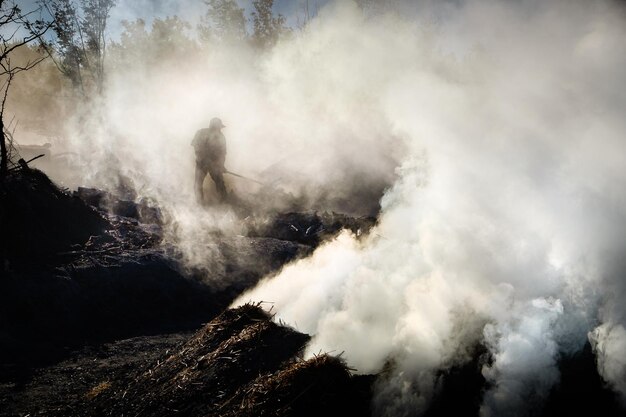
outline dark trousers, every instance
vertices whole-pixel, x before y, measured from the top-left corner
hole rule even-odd
[[[203,186],[204,180],[207,174],[208,173],[215,184],[220,201],[224,201],[227,196],[227,192],[224,181],[223,176],[224,169],[221,167],[217,167],[204,164],[198,163],[196,164],[195,183],[195,188],[196,198],[199,203],[203,203],[204,201]]]

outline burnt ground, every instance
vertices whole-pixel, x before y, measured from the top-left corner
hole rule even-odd
[[[84,395],[94,381],[107,380],[140,368],[176,345],[191,331],[197,329],[223,311],[241,292],[255,284],[260,278],[299,256],[306,256],[318,244],[340,231],[342,222],[359,233],[374,224],[372,219],[354,219],[336,214],[298,213],[276,214],[264,220],[247,218],[250,236],[215,236],[213,240],[219,260],[214,270],[194,270],[184,266],[176,249],[162,242],[163,217],[156,206],[143,202],[135,203],[128,194],[116,196],[93,189],[81,189],[73,193],[58,188],[39,170],[16,172],[0,185],[0,346],[0,415],[49,415],[62,404],[71,404]],[[208,272],[228,280],[208,280],[203,276]]]
[[[111,381],[109,387],[94,398],[87,398],[72,411],[77,415],[111,416],[134,415],[160,416],[179,415],[210,416],[214,415],[233,416],[293,416],[344,415],[352,409],[352,415],[368,415],[370,393],[362,390],[361,377],[352,376],[341,360],[325,355],[305,360],[300,356],[310,337],[274,322],[269,314],[257,305],[245,305],[238,308],[225,311],[198,331],[183,345],[126,379]]]
[[[14,364],[4,364],[0,370],[0,416],[48,415],[61,414],[74,404],[82,402],[92,390],[104,381],[123,379],[132,371],[143,368],[163,355],[185,342],[189,336],[189,332],[133,337],[112,342],[86,346],[69,353],[60,361],[37,368],[25,373]]]
[[[369,415],[372,376],[353,376],[340,359],[325,355],[303,360],[301,352],[310,337],[272,322],[271,316],[258,306],[248,305],[223,313],[193,333],[139,337],[93,347],[86,347],[60,363],[39,370],[26,382],[1,382],[0,416],[23,415],[70,416],[115,416],[138,415],[155,416],[188,415],[271,416]]]
[[[309,254],[313,248],[346,227],[356,234],[366,233],[376,220],[369,218],[354,218],[336,213],[297,212],[279,213],[261,219],[247,218],[248,236],[215,236],[215,243],[219,257],[219,277],[229,277],[225,284],[217,286],[201,278],[208,271],[195,271],[183,266],[175,249],[162,243],[162,216],[155,205],[87,189],[72,194],[56,187],[41,172],[34,170],[14,175],[0,186],[0,416],[158,416],[181,415],[204,416],[268,416],[369,415],[373,387],[385,383],[385,376],[354,376],[339,358],[325,355],[305,360],[300,356],[309,336],[273,322],[270,316],[256,305],[224,311],[233,299],[260,279],[295,258]],[[597,372],[590,345],[581,352],[560,358],[561,383],[552,390],[544,407],[534,414],[542,416],[601,415],[624,416],[614,393],[606,387]],[[459,415],[476,416],[486,384],[480,369],[490,359],[479,345],[468,363],[442,370],[437,376],[437,391],[426,416]]]

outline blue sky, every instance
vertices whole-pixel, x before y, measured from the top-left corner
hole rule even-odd
[[[206,8],[203,0],[118,0],[118,4],[112,12],[110,22],[110,35],[115,38],[121,32],[121,20],[133,20],[139,18],[149,21],[156,17],[163,17],[177,15],[193,23],[197,23]],[[302,18],[306,0],[275,0],[274,11],[286,16],[290,25],[296,25],[298,16]],[[26,12],[37,8],[37,0],[17,0],[17,4]],[[308,0],[310,13],[312,16],[320,8],[331,0]],[[239,4],[249,13],[252,7],[252,0],[238,0]]]

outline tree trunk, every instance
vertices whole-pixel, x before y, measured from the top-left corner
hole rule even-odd
[[[0,115],[0,179],[4,179],[7,174],[8,170],[8,154],[5,134],[4,131],[4,125],[2,115]]]

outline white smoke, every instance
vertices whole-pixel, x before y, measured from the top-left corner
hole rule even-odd
[[[426,409],[435,389],[436,371],[468,360],[473,344],[484,343],[492,358],[482,371],[491,388],[485,393],[481,411],[484,416],[524,415],[530,404],[539,404],[558,379],[558,355],[576,352],[590,339],[597,355],[599,372],[626,399],[624,278],[623,258],[626,227],[626,92],[623,88],[623,70],[626,66],[624,10],[607,1],[388,1],[389,13],[380,7],[365,15],[354,2],[337,0],[324,7],[305,29],[281,40],[271,51],[262,54],[245,45],[214,45],[193,49],[184,41],[173,51],[138,47],[135,64],[111,68],[103,101],[89,114],[82,114],[70,125],[71,146],[91,168],[81,182],[105,186],[112,172],[132,179],[140,195],[156,198],[172,220],[167,232],[193,267],[215,257],[214,233],[245,233],[239,218],[227,209],[205,210],[194,206],[192,135],[215,115],[224,119],[228,144],[227,167],[234,172],[284,181],[288,190],[311,202],[332,196],[355,212],[368,212],[367,202],[350,193],[355,188],[378,190],[387,185],[379,223],[369,236],[360,239],[345,232],[320,248],[310,257],[288,266],[239,299],[273,301],[279,317],[314,336],[308,352],[344,351],[349,364],[362,372],[390,371],[376,395],[376,410],[382,415],[414,414]],[[231,177],[229,185],[241,193],[251,191]],[[116,9],[114,16],[133,18],[136,11]]]
[[[625,393],[624,307],[617,300],[625,295],[621,264],[626,213],[626,127],[623,117],[626,101],[622,85],[626,51],[623,10],[607,2],[469,1],[455,6],[422,4],[418,21],[387,15],[364,20],[353,6],[343,3],[325,8],[303,38],[277,46],[268,70],[287,96],[294,87],[290,82],[308,63],[327,64],[311,81],[310,96],[322,96],[330,115],[359,124],[358,113],[350,112],[353,98],[366,95],[371,117],[405,140],[406,154],[396,183],[383,197],[380,224],[363,241],[346,233],[318,249],[311,257],[286,267],[276,276],[267,278],[255,289],[239,298],[238,304],[252,300],[273,301],[279,318],[314,336],[308,351],[344,351],[349,364],[362,372],[378,372],[391,360],[396,370],[378,396],[378,411],[389,416],[423,411],[433,390],[433,374],[439,369],[461,360],[468,341],[482,339],[494,360],[482,370],[492,387],[483,397],[482,416],[523,415],[539,404],[560,377],[556,365],[559,355],[582,349],[588,333],[598,355],[599,372],[618,392]],[[479,334],[458,335],[459,325],[468,320]],[[427,25],[445,8],[446,21],[438,25]]]
[[[213,264],[216,256],[215,236],[245,234],[246,230],[240,216],[227,207],[202,208],[197,206],[193,195],[194,157],[191,141],[196,131],[206,126],[212,117],[218,116],[226,123],[227,148],[226,167],[231,171],[264,181],[276,189],[260,190],[254,183],[231,176],[226,176],[227,186],[238,196],[256,203],[255,210],[283,208],[293,200],[301,204],[301,209],[336,210],[358,215],[370,214],[377,209],[379,195],[396,177],[394,170],[403,153],[403,141],[392,130],[385,118],[373,117],[379,98],[378,84],[382,86],[387,75],[372,67],[368,69],[352,66],[354,56],[325,46],[335,34],[314,22],[307,32],[286,37],[276,49],[279,53],[263,53],[246,44],[200,43],[181,34],[176,44],[155,42],[115,45],[110,48],[105,92],[101,100],[69,121],[67,148],[79,154],[84,167],[76,170],[81,176],[72,184],[114,189],[121,175],[130,180],[140,196],[156,200],[168,219],[165,241],[177,244],[187,265],[204,269]],[[358,43],[368,42],[382,53],[387,45],[382,30]],[[358,9],[354,6],[335,17],[326,15],[338,25],[349,17],[353,24],[365,25],[351,17]],[[350,78],[362,71],[371,84],[366,90],[360,81],[348,86]],[[312,45],[309,51],[303,50],[311,41],[326,49],[316,56],[318,46]],[[368,60],[369,51],[361,48],[359,61]],[[124,16],[123,10],[116,9],[115,16]],[[207,274],[207,281],[215,281],[213,274]],[[136,14],[133,8],[127,15],[132,18]],[[215,274],[221,281],[225,274]]]
[[[623,398],[626,398],[626,361],[624,352],[626,352],[626,331],[621,324],[604,323],[596,328],[590,335],[590,339],[593,343],[597,357],[598,364],[598,368],[601,374]]]

